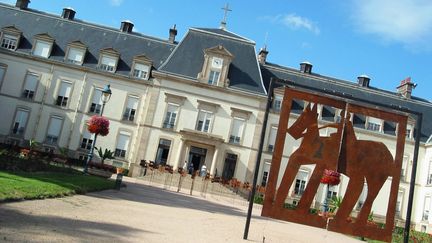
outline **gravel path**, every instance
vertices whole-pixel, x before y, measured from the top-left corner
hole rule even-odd
[[[140,180],[126,178],[127,187],[119,191],[111,190],[64,198],[4,203],[0,204],[0,241],[25,242],[142,242],[146,243],[195,242],[263,242],[263,236],[266,243],[275,242],[308,242],[340,242],[346,243],[359,241],[353,238],[329,231],[282,221],[264,218],[259,216],[260,210],[255,209],[249,233],[249,240],[243,240],[243,236],[246,214],[246,204],[227,198],[191,196],[185,193],[178,193],[145,183]]]

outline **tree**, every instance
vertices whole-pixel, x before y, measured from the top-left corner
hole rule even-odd
[[[110,150],[106,149],[103,151],[101,147],[97,148],[97,150],[98,154],[101,159],[101,164],[103,165],[105,160],[108,159],[114,159],[114,152]]]

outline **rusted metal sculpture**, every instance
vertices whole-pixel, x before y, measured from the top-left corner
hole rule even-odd
[[[346,101],[286,88],[281,111],[277,137],[265,197],[262,215],[270,217],[323,228],[326,228],[326,220],[318,215],[309,213],[311,204],[318,189],[321,177],[325,169],[337,171],[344,174],[350,178],[347,191],[341,205],[334,218],[328,225],[328,230],[387,241],[391,241],[402,160],[407,118],[406,116],[363,106],[351,104]],[[382,142],[360,140],[356,138],[353,126],[350,120],[350,114],[360,114],[398,123],[396,150],[395,159],[391,154],[386,146]],[[367,224],[367,219],[375,198],[388,177],[392,177],[391,190],[387,212],[385,228],[381,229]],[[315,168],[296,209],[288,209],[284,207],[288,192],[294,180],[301,165],[314,164]],[[303,138],[298,149],[291,154],[278,190],[276,186],[287,133],[295,139]],[[318,127],[318,119],[317,110],[318,104],[334,107],[341,110],[339,122]],[[291,110],[291,106],[294,99],[308,102],[307,106],[297,120],[288,129],[288,121]],[[365,179],[368,187],[368,192],[366,200],[357,218],[353,221],[347,221],[362,191]],[[337,131],[329,136],[320,136],[319,129],[332,127]]]

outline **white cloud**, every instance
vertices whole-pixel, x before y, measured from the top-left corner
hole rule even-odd
[[[427,0],[354,0],[354,7],[352,11],[352,17],[357,28],[362,32],[375,35],[385,41],[397,42],[402,43],[408,47],[413,48],[421,46],[431,46],[432,34],[432,1]]]
[[[110,5],[115,6],[119,6],[125,1],[123,0],[110,0]]]
[[[277,15],[273,17],[264,17],[261,19],[267,20],[273,23],[281,24],[293,30],[304,29],[314,33],[318,35],[320,32],[320,30],[316,24],[312,21],[307,18],[300,16],[297,15],[293,13],[288,14],[278,15]]]

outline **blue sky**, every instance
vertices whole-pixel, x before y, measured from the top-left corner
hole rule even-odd
[[[71,6],[77,11],[76,18],[117,28],[122,20],[128,19],[135,23],[135,31],[148,35],[166,39],[168,35],[168,29],[176,23],[178,31],[177,41],[181,39],[190,27],[218,27],[223,17],[222,7],[228,2],[232,11],[228,13],[227,29],[255,41],[258,50],[266,44],[269,52],[268,61],[281,65],[298,68],[300,62],[307,60],[314,65],[313,71],[320,74],[355,82],[358,75],[367,74],[371,79],[371,86],[395,92],[401,80],[411,76],[413,82],[418,84],[417,88],[413,91],[413,95],[432,100],[432,26],[432,0],[346,0],[306,1],[272,0],[266,1],[246,0],[214,0],[210,1],[194,0],[171,1],[167,0],[58,0],[54,1],[40,0],[32,0],[28,7],[60,15],[63,7]],[[0,0],[14,5],[15,0]]]

